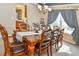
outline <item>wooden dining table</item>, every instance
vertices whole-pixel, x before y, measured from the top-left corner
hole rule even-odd
[[[26,52],[28,56],[33,56],[35,53],[35,46],[38,42],[39,44],[41,40],[41,36],[36,35],[34,36],[25,36],[23,37],[23,41],[25,41],[27,45],[26,44],[26,49],[27,51]]]
[[[28,56],[33,56],[35,54],[35,46],[37,43],[40,43],[41,40],[41,35],[42,33],[40,32],[39,33],[35,33],[35,32],[25,32],[25,34],[23,32],[20,32],[19,34],[16,35],[17,37],[16,38],[21,41],[23,41],[26,42],[26,52]],[[20,39],[19,38],[20,37]],[[21,36],[21,37],[20,36]],[[21,38],[22,37],[22,38]]]

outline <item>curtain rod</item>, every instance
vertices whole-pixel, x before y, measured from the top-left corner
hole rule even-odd
[[[50,11],[61,10],[59,11],[66,10],[79,10],[77,9],[53,9]]]
[[[51,9],[54,10],[79,10],[77,9]]]

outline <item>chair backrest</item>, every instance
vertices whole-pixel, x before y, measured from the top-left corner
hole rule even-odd
[[[20,31],[27,31],[27,25],[25,23],[21,23],[20,26]]]
[[[13,33],[12,37],[13,35],[13,40],[16,41],[16,32],[18,31],[14,30]]]
[[[51,36],[51,29],[50,29],[43,31],[41,37],[41,44],[45,39],[49,39]]]
[[[57,26],[53,26],[53,30],[58,29],[59,29],[61,28]]]
[[[27,24],[21,21],[16,21],[16,30],[19,31],[28,31],[29,29],[29,24]]]
[[[64,29],[61,29],[60,32],[60,34],[64,34]]]
[[[60,30],[59,39],[62,39],[63,38],[64,30],[65,29],[62,29]]]
[[[54,29],[56,30],[53,30],[51,34],[52,34],[52,40],[58,40],[59,34],[59,29]]]
[[[1,24],[0,26],[0,30],[2,37],[2,38],[4,42],[5,54],[5,56],[8,52],[9,54],[10,48],[9,50],[9,45],[8,34],[5,28],[5,26],[4,28]]]

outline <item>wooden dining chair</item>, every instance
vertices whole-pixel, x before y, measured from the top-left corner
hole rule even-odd
[[[59,46],[62,47],[63,41],[63,39],[64,29],[61,29],[59,34],[58,43],[62,44]]]
[[[16,21],[16,30],[19,31],[23,32],[31,30],[30,29],[30,28],[29,24],[27,24],[21,21]]]
[[[45,30],[47,31],[43,31],[43,33],[41,35],[41,39],[40,44],[39,42],[36,46],[37,51],[39,56],[42,55],[42,51],[43,53],[46,49],[47,50],[47,54],[49,57],[49,52],[50,40],[51,34],[51,30]]]
[[[8,34],[5,28],[1,25],[0,26],[0,31],[3,39],[5,51],[4,55],[7,56],[7,55],[10,56],[8,55],[13,56],[17,56],[25,54],[25,49],[23,44],[18,41],[16,43],[15,41],[11,43],[10,44]]]
[[[50,45],[50,53],[52,56],[52,45],[53,47],[54,45],[57,52],[58,44],[59,33],[59,29],[54,29],[53,31],[52,29],[51,36],[52,34]]]
[[[53,30],[57,29],[61,29],[60,28],[59,26],[53,26]]]

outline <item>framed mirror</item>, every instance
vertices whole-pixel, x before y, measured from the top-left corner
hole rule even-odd
[[[27,9],[27,6],[23,4],[17,4],[16,7],[16,19],[19,20],[23,20],[23,22],[25,18],[26,20],[27,16],[27,11],[26,13]]]

